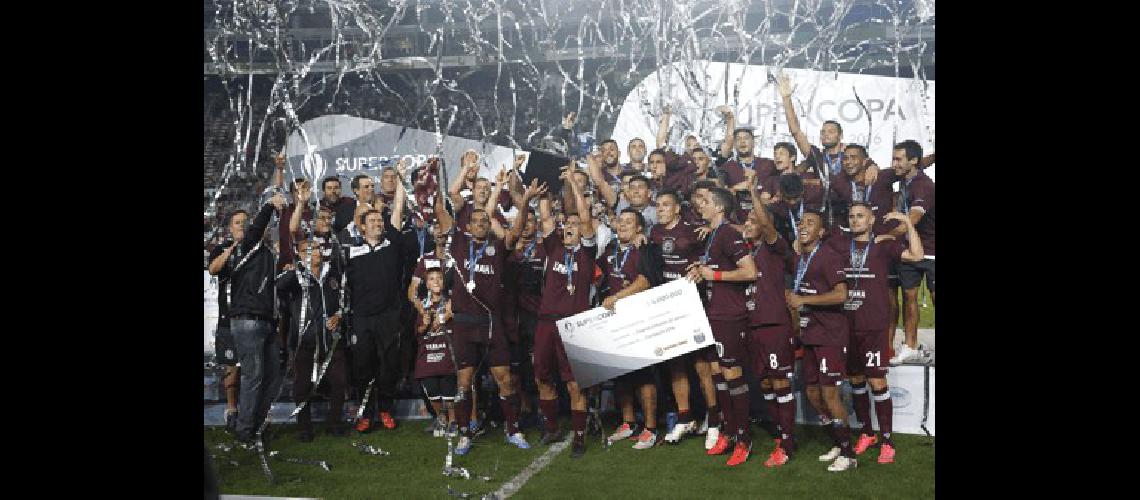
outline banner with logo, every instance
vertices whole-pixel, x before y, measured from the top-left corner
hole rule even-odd
[[[784,108],[777,84],[768,76],[777,70],[771,66],[702,61],[689,64],[678,62],[661,68],[649,75],[628,94],[619,114],[612,135],[622,149],[622,162],[628,161],[626,146],[632,138],[642,138],[649,146],[655,143],[662,106],[670,105],[673,110],[668,145],[675,148],[682,147],[685,135],[695,134],[704,146],[718,148],[725,135],[725,123],[715,107],[727,104],[733,108],[737,126],[754,128],[756,156],[772,158],[776,142],[795,142],[788,129]],[[889,168],[894,143],[909,139],[919,141],[926,155],[934,151],[935,81],[783,68],[793,81],[792,100],[802,129],[811,143],[820,147],[819,131],[824,121],[833,120],[841,123],[844,143],[864,145],[880,168]],[[934,179],[934,166],[924,172]]]
[[[618,301],[613,312],[600,307],[557,321],[557,326],[576,380],[581,388],[588,387],[624,374],[714,344],[712,333],[695,285],[686,279],[679,279],[635,294]]]
[[[287,162],[286,176],[313,178],[318,189],[322,178],[335,175],[341,178],[342,196],[352,196],[349,184],[352,178],[360,174],[370,174],[378,186],[382,167],[395,164],[401,157],[409,161],[409,170],[419,166],[437,152],[440,136],[433,132],[367,119],[345,115],[326,115],[304,122],[300,128],[305,132],[294,131],[287,140],[286,149]],[[442,137],[442,148],[439,153],[445,162],[448,184],[458,178],[461,155],[469,148],[479,153],[480,175],[492,179],[502,166],[510,168],[515,154],[524,151],[454,136]]]
[[[890,367],[887,378],[890,389],[893,410],[892,427],[894,433],[915,434],[925,434],[922,429],[924,394],[928,397],[928,403],[926,429],[935,436],[935,367],[929,367],[929,387],[927,392],[924,380],[926,367],[913,365]],[[797,360],[796,377],[793,386],[797,392],[797,423],[812,425],[819,425],[818,416],[804,395],[802,380],[802,363]],[[842,398],[848,409],[849,416],[848,422],[851,427],[861,426],[854,412],[849,383],[845,382],[841,387]],[[878,420],[872,407],[871,415],[872,427],[878,430]]]

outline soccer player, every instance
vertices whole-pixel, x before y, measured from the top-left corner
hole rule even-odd
[[[657,246],[643,245],[636,249],[632,241],[636,237],[643,234],[645,221],[640,212],[633,208],[626,208],[617,217],[616,237],[607,247],[606,251],[598,261],[604,280],[600,292],[603,307],[613,311],[616,301],[652,287],[658,279],[650,279],[660,274],[659,264],[651,253],[656,250]],[[648,366],[616,378],[617,395],[623,416],[623,423],[610,438],[610,443],[633,436],[634,417],[633,390],[638,392],[645,418],[645,426],[633,447],[640,450],[652,448],[657,442],[656,402],[657,394],[653,371],[655,366]]]
[[[470,451],[472,433],[470,428],[471,400],[463,395],[472,385],[480,352],[486,348],[486,360],[499,388],[500,404],[505,420],[506,441],[523,450],[530,447],[517,425],[519,395],[514,393],[510,378],[508,342],[502,331],[500,313],[502,305],[502,276],[509,247],[513,246],[522,230],[522,224],[515,224],[502,240],[491,235],[492,225],[498,226],[498,222],[492,219],[485,208],[477,206],[473,209],[465,231],[455,231],[454,220],[441,203],[437,203],[435,210],[441,229],[453,239],[448,264],[454,268],[454,277],[450,295],[455,316],[453,327],[454,335],[452,348],[457,365],[458,402],[457,421],[462,435],[454,451],[459,455],[466,455]],[[534,195],[534,189],[528,189],[524,201],[528,202]],[[500,226],[495,228],[496,233],[504,232]]]
[[[858,466],[851,448],[846,408],[840,399],[839,387],[845,375],[846,349],[849,339],[849,328],[842,306],[847,296],[843,258],[821,242],[825,232],[823,217],[816,211],[805,212],[798,228],[798,239],[794,249],[799,256],[796,261],[793,289],[785,292],[789,309],[799,309],[801,336],[805,349],[803,361],[807,397],[821,417],[831,420],[830,432],[835,446],[827,453],[819,457],[820,461],[835,461],[828,467],[828,471],[842,471]]]
[[[697,261],[703,248],[696,234],[697,226],[680,219],[681,197],[674,191],[665,191],[658,194],[656,205],[659,222],[651,228],[649,240],[660,247],[663,258],[663,275],[665,280],[676,280],[684,277],[689,266]],[[672,389],[678,412],[678,421],[664,438],[667,443],[677,443],[687,434],[697,431],[697,426],[690,412],[688,365],[693,365],[698,376],[708,409],[705,428],[720,426],[720,410],[718,406],[708,356],[716,350],[714,346],[671,359],[669,365]],[[716,436],[706,448],[711,448],[716,442]]]
[[[785,297],[785,277],[786,263],[792,252],[787,240],[780,237],[764,204],[756,202],[745,225],[745,235],[753,244],[752,256],[756,270],[755,280],[750,287],[746,306],[749,312],[749,345],[752,369],[761,386],[770,416],[776,422],[779,433],[775,448],[765,463],[766,467],[778,467],[786,463],[795,451],[794,431],[796,408],[790,380],[794,362],[791,317]],[[759,200],[760,195],[753,178],[756,172],[748,176],[753,189],[753,198]]]
[[[557,395],[553,382],[554,369],[566,385],[570,398],[573,435],[571,458],[579,458],[585,454],[586,400],[576,382],[557,328],[556,321],[590,309],[590,287],[594,278],[596,244],[595,240],[596,230],[587,204],[577,183],[567,181],[575,201],[574,211],[566,215],[560,231],[556,231],[554,218],[548,199],[542,199],[539,205],[542,230],[537,239],[538,256],[545,260],[543,294],[535,329],[534,352],[534,371],[539,390],[539,408],[544,420],[543,444],[550,444],[560,439],[557,420]]]
[[[713,448],[707,451],[708,456],[724,454],[729,446],[729,436],[735,439],[735,447],[727,465],[735,466],[747,460],[751,447],[751,437],[748,431],[748,387],[742,375],[747,349],[744,336],[748,327],[748,315],[745,305],[744,293],[747,283],[755,279],[755,267],[742,235],[725,220],[733,207],[733,198],[730,192],[722,188],[708,189],[708,199],[697,207],[703,218],[713,228],[700,261],[691,265],[687,275],[695,281],[710,281],[706,292],[708,300],[707,314],[714,338],[717,343],[718,358],[712,361],[713,378],[716,388],[718,403],[727,418]]]
[[[425,279],[428,296],[421,302],[416,315],[416,331],[419,342],[415,363],[414,376],[420,383],[425,396],[430,402],[437,416],[436,423],[432,426],[433,434],[438,438],[456,422],[454,408],[449,406],[444,413],[443,402],[453,402],[456,392],[456,376],[450,344],[452,336],[451,321],[454,315],[444,287],[444,274],[441,267],[432,267],[426,273]]]
[[[627,152],[630,158],[630,162],[622,165],[622,171],[629,171],[644,172],[648,166],[645,162],[647,150],[645,142],[640,138],[634,138],[629,141],[627,148]]]
[[[899,280],[903,290],[905,343],[896,354],[896,359],[891,360],[892,364],[923,359],[923,352],[917,345],[917,328],[919,316],[918,301],[918,287],[924,276],[933,304],[935,297],[935,193],[934,183],[920,168],[919,162],[922,157],[922,147],[912,139],[895,144],[892,159],[893,180],[900,181],[899,211],[907,215],[921,240],[924,253],[922,260],[915,262],[903,262],[898,265]],[[891,235],[901,239],[907,228],[901,225],[891,231]]]
[[[922,261],[923,246],[908,217],[898,212],[887,213],[885,218],[901,222],[907,229],[907,242],[903,244],[889,236],[874,234],[875,217],[872,206],[864,202],[855,202],[851,206],[848,218],[851,231],[850,235],[838,234],[829,239],[827,243],[836,253],[850,255],[850,265],[847,269],[847,298],[844,305],[850,328],[850,344],[848,349],[847,370],[851,385],[856,414],[863,426],[854,450],[856,455],[861,455],[873,444],[880,442],[879,463],[893,463],[895,452],[891,438],[891,429],[893,409],[886,377],[887,365],[882,360],[888,349],[887,325],[889,312],[890,288],[888,284],[888,273],[894,263]],[[875,437],[871,426],[870,407],[873,398],[880,431],[879,437]],[[871,394],[866,393],[868,380],[871,386]]]

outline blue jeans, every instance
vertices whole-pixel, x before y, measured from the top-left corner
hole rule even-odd
[[[230,323],[236,349],[237,360],[240,364],[241,382],[239,401],[239,412],[236,427],[237,435],[244,438],[252,437],[266,417],[271,404],[281,382],[279,374],[279,347],[277,337],[272,330],[272,325],[269,321],[245,319],[231,319]]]

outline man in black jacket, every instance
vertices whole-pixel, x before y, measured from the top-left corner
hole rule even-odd
[[[399,285],[403,271],[403,251],[399,229],[388,223],[379,210],[369,210],[362,215],[364,237],[360,245],[342,242],[347,252],[347,301],[352,313],[352,323],[349,335],[349,345],[352,352],[352,371],[354,383],[361,398],[365,396],[370,381],[375,379],[376,394],[370,394],[356,426],[357,432],[367,432],[371,427],[372,408],[380,407],[379,411],[387,414],[391,413],[390,403],[394,397],[399,365],[399,321],[400,303],[403,299]]]
[[[271,217],[275,209],[279,211],[285,207],[285,197],[277,193],[260,210],[240,240],[223,252],[227,266],[231,266],[230,323],[239,362],[242,368],[237,429],[238,441],[250,442],[268,412],[272,388],[278,383],[278,366],[279,348],[272,326],[274,310],[274,276],[275,258],[264,237]]]

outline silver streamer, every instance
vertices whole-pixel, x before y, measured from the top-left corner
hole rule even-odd
[[[377,456],[385,456],[390,455],[390,452],[381,449],[372,445],[361,442],[357,442],[351,442],[351,446],[360,450],[362,454]]]
[[[287,135],[296,131],[308,152],[317,141],[300,124],[324,114],[348,114],[436,132],[436,155],[445,138],[452,135],[518,148],[529,147],[571,110],[578,113],[579,130],[596,138],[608,137],[627,96],[644,77],[676,62],[680,69],[656,72],[659,96],[635,95],[632,101],[649,121],[656,121],[663,106],[702,108],[695,114],[678,113],[668,143],[676,146],[690,132],[705,145],[714,145],[725,127],[714,107],[724,103],[735,108],[739,125],[753,123],[755,109],[776,105],[778,97],[771,81],[754,95],[741,95],[743,81],[769,76],[747,70],[714,86],[703,60],[817,70],[831,78],[840,72],[896,76],[896,102],[908,77],[923,98],[927,97],[927,72],[934,68],[933,1],[888,0],[571,0],[563,2],[512,0],[394,0],[386,3],[361,0],[213,0],[213,14],[206,16],[204,36],[206,86],[207,185],[213,189],[205,199],[204,215],[217,221],[226,195],[247,195],[225,210],[257,208],[253,183],[271,180],[275,169],[263,151],[281,151]],[[319,203],[320,178],[290,161],[285,173],[310,180],[314,201]],[[919,99],[918,120],[932,144],[934,140],[933,119],[924,99]],[[265,423],[257,432],[257,448],[264,472],[273,481],[261,438]],[[688,102],[662,102],[676,88]],[[362,418],[374,381],[370,382],[356,417]],[[332,358],[330,354],[315,377],[318,386]],[[414,214],[414,190],[402,179]],[[798,111],[813,95],[796,95]],[[870,109],[856,96],[867,117],[870,138]],[[207,244],[222,228],[206,234]],[[441,188],[448,182],[445,161]],[[896,120],[893,141],[899,140]],[[311,238],[316,219],[307,229]]]

